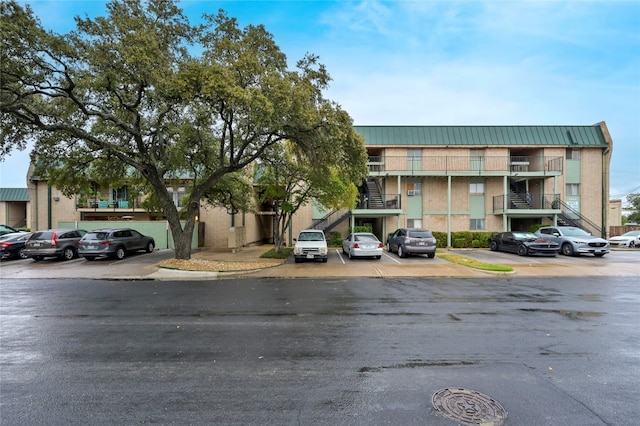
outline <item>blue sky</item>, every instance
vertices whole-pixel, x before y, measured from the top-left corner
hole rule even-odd
[[[611,170],[611,197],[621,198],[632,192],[640,192],[640,1],[478,1],[206,1],[192,0],[179,3],[192,23],[197,23],[203,13],[215,13],[222,8],[242,25],[263,23],[292,65],[307,52],[319,55],[333,79],[326,96],[341,104],[359,125],[589,125],[605,120],[614,142]],[[41,1],[28,1],[45,27],[62,34],[74,28],[74,15],[103,16],[106,10],[104,1]],[[0,164],[0,187],[26,187],[27,152],[13,155]]]

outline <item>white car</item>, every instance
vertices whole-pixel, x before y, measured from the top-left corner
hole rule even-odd
[[[380,259],[382,255],[384,246],[382,242],[373,234],[368,232],[356,232],[350,234],[343,240],[342,247],[342,252],[347,255],[350,259],[354,257],[373,257],[377,259]]]
[[[294,239],[294,252],[295,262],[298,263],[307,260],[320,260],[326,263],[328,258],[328,247],[323,230],[309,229],[300,231],[297,239]]]
[[[612,247],[627,247],[631,248],[636,247],[640,247],[640,230],[635,230],[633,231],[628,231],[622,235],[609,238],[609,242]]]

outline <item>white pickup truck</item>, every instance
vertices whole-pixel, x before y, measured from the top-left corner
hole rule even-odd
[[[295,262],[298,263],[307,260],[320,260],[323,262],[327,262],[328,250],[326,239],[323,231],[312,229],[300,231],[297,239],[294,239],[294,252]]]

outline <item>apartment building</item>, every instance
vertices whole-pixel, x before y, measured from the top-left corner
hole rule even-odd
[[[569,224],[581,227],[596,235],[606,236],[609,189],[609,167],[613,144],[605,122],[589,126],[355,126],[356,130],[364,136],[369,157],[370,174],[361,192],[361,202],[351,215],[351,225],[371,225],[377,235],[385,236],[399,227],[424,227],[434,231],[447,232],[450,238],[452,231],[490,231],[527,230],[536,224]]]
[[[585,126],[354,126],[364,137],[369,159],[369,176],[360,188],[360,203],[353,211],[328,211],[311,204],[301,209],[294,217],[289,240],[302,229],[313,227],[345,234],[352,225],[369,225],[381,239],[399,227],[424,227],[433,231],[446,232],[451,246],[451,232],[482,231],[527,230],[536,224],[569,224],[582,227],[595,235],[607,236],[609,208],[609,166],[613,144],[605,123]],[[31,168],[28,177],[29,200],[27,211],[27,225],[33,229],[55,227],[60,223],[96,221],[107,222],[164,221],[161,213],[148,212],[141,206],[145,194],[134,194],[126,187],[95,187],[90,193],[67,197],[47,182],[34,176]],[[273,241],[273,207],[267,203],[254,212],[229,213],[224,209],[202,205],[198,219],[200,236],[198,245],[217,248],[237,247]],[[184,193],[184,187],[173,185],[174,201],[178,206]]]

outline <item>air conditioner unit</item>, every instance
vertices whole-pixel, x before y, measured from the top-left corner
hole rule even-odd
[[[414,190],[408,190],[407,193],[408,196],[414,196],[416,191]]]

